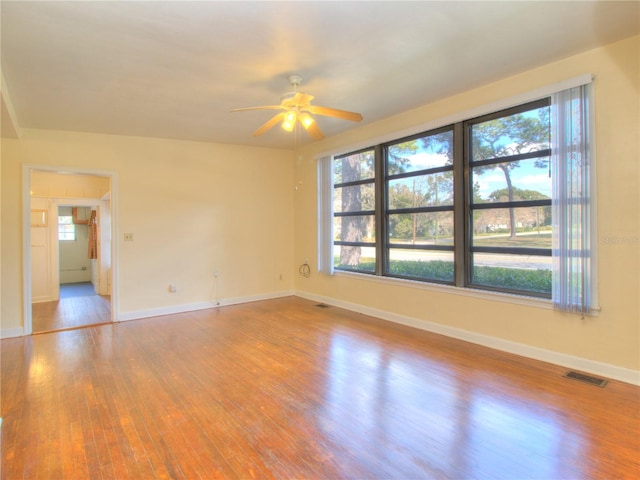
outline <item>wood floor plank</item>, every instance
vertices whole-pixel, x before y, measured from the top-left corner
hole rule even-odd
[[[40,333],[70,329],[111,322],[111,305],[110,296],[92,295],[86,296],[63,298],[57,301],[34,303],[32,307],[32,329],[34,333]]]
[[[640,388],[612,380],[604,389],[564,378],[562,368],[394,324],[333,307],[322,309],[307,300],[292,297],[195,312],[12,339],[1,340],[2,479],[286,479],[389,478],[599,479],[640,477]]]

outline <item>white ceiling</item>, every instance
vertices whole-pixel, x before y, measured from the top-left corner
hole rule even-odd
[[[3,119],[9,109],[17,125],[3,125],[3,134],[11,135],[11,127],[67,130],[168,138],[286,148],[294,147],[294,135],[276,127],[257,139],[250,134],[274,114],[273,110],[230,113],[231,108],[277,104],[281,94],[290,90],[287,75],[300,72],[304,78],[301,90],[315,95],[314,104],[360,112],[368,124],[433,101],[567,56],[640,33],[640,2],[586,1],[471,1],[398,1],[214,2],[44,1],[1,1],[1,61],[3,81]],[[355,127],[354,123],[319,116],[318,123],[327,136]],[[312,141],[301,134],[297,144]]]

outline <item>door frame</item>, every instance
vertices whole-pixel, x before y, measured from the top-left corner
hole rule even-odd
[[[31,172],[37,171],[78,175],[89,175],[106,177],[110,179],[109,207],[111,218],[111,224],[110,228],[111,238],[110,244],[111,256],[111,322],[117,321],[119,309],[118,304],[118,283],[117,228],[118,224],[117,219],[117,173],[112,171],[72,167],[61,167],[32,164],[22,164],[22,214],[23,240],[22,244],[23,260],[22,270],[23,288],[23,335],[29,335],[33,334],[32,315],[32,297],[31,270],[32,266],[31,251],[31,222],[30,218],[31,212]],[[72,204],[80,199],[68,199]]]
[[[72,199],[56,199],[50,199],[50,207],[49,214],[51,226],[56,225],[60,207],[89,207],[97,209],[99,218],[101,214],[102,216],[105,209],[111,210],[107,205],[106,200],[88,198]],[[55,300],[59,300],[60,292],[60,241],[57,234],[57,229],[53,227],[51,237],[51,262],[53,266],[52,273],[53,296]],[[100,246],[98,250],[99,256],[102,256],[102,245],[100,241]],[[102,258],[99,258],[99,264],[102,265]],[[102,278],[102,273],[98,272],[98,276]],[[99,278],[99,283],[104,279]],[[111,238],[110,245],[113,240]]]

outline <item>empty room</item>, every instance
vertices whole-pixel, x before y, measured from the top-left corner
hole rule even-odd
[[[640,1],[344,1],[86,1],[1,1],[0,293],[0,478],[5,479],[343,479],[603,479],[640,478]]]

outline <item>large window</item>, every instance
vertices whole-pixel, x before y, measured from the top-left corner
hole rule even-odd
[[[486,288],[531,293],[550,296],[552,289],[551,261],[552,245],[550,150],[549,101],[545,100],[465,122],[465,167],[468,171],[467,196],[469,233],[467,237],[468,283]]]
[[[375,156],[373,150],[367,150],[337,157],[334,162],[334,229],[334,268],[373,273],[376,269],[376,224],[375,217],[376,213],[375,194]]]
[[[453,128],[447,128],[386,145],[382,150],[385,163],[385,246],[385,264],[384,273],[388,275],[434,281],[454,282],[454,193],[453,170]]]
[[[333,161],[333,189],[334,231],[333,264],[335,269],[541,297],[551,299],[553,287],[552,267],[554,228],[558,228],[552,218],[553,185],[551,127],[551,97],[461,122],[448,126],[335,157]]]

